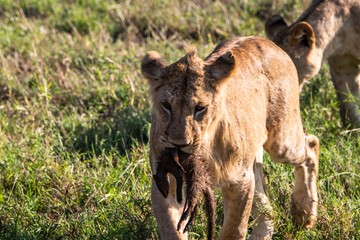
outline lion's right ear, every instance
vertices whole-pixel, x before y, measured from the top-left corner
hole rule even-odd
[[[310,48],[314,46],[315,42],[315,35],[314,31],[312,27],[308,22],[303,21],[298,23],[297,23],[293,26],[290,28],[288,38],[289,44],[296,46],[306,47]]]
[[[155,81],[161,79],[162,75],[163,76],[166,65],[164,61],[159,53],[155,51],[151,51],[146,54],[142,60],[141,65],[141,70],[144,77],[148,79],[149,83],[150,84],[151,84]]]
[[[230,51],[229,51],[224,54],[218,57],[215,61],[215,62],[206,65],[205,70],[215,81],[211,84],[214,85],[218,85],[228,78],[231,74],[231,73],[235,66],[235,59],[232,52]]]
[[[269,18],[265,24],[265,31],[268,38],[272,40],[277,36],[279,32],[288,27],[286,23],[283,18],[279,15],[273,15],[273,16]]]

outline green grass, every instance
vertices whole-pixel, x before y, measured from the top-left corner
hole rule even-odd
[[[224,3],[217,1],[187,1],[163,0],[146,2],[141,0],[125,1],[72,1],[0,0],[0,239],[159,239],[155,221],[151,211],[150,196],[151,171],[148,162],[150,117],[146,83],[139,70],[141,57],[149,50],[158,50],[171,62],[183,56],[187,45],[197,46],[199,55],[205,58],[219,41],[232,35],[264,35],[262,19],[270,12],[270,1],[228,1]],[[360,239],[360,131],[346,131],[341,128],[338,106],[327,68],[325,66],[320,74],[307,86],[301,96],[302,115],[307,132],[317,135],[321,142],[321,154],[318,186],[320,198],[319,221],[314,230],[306,231],[297,229],[290,220],[289,210],[291,189],[293,184],[293,171],[291,167],[274,163],[265,157],[265,168],[271,201],[275,211],[275,239]],[[290,20],[298,17],[304,7],[300,1],[287,1],[277,8]],[[190,236],[195,239],[203,239],[206,233],[206,218],[202,212],[191,230]],[[221,225],[223,213],[220,194],[218,194],[217,226]]]

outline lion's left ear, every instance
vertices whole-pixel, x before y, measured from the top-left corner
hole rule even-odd
[[[290,28],[288,36],[288,42],[291,48],[292,48],[296,51],[294,51],[295,56],[299,57],[307,53],[314,48],[315,44],[315,35],[314,31],[312,27],[309,23],[303,21],[296,24]]]
[[[206,73],[210,75],[214,80],[215,78],[214,84],[216,85],[224,81],[231,73],[235,66],[235,59],[231,51],[229,51],[219,57],[216,61],[208,65],[206,65],[205,69]]]
[[[265,32],[266,34],[269,39],[274,40],[274,39],[280,32],[288,27],[284,19],[279,15],[274,15],[268,19],[265,24]]]

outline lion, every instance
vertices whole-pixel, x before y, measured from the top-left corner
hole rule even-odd
[[[273,230],[271,218],[261,211],[261,207],[269,205],[262,181],[262,153],[264,148],[274,162],[290,164],[295,167],[295,183],[292,195],[291,211],[297,224],[306,228],[313,227],[316,221],[318,200],[316,185],[319,160],[319,141],[316,136],[304,134],[299,107],[299,89],[296,68],[288,55],[269,40],[257,37],[234,37],[219,44],[209,56],[204,60],[197,56],[196,51],[192,50],[179,60],[169,65],[163,59],[160,54],[154,51],[148,52],[142,60],[141,69],[144,76],[148,80],[150,100],[152,104],[152,118],[150,136],[150,163],[151,169],[154,175],[165,148],[175,148],[184,153],[193,154],[201,153],[207,165],[214,185],[221,188],[224,206],[224,218],[218,239],[245,239],[249,217],[254,202],[255,217],[259,220],[250,237],[255,238],[270,238]],[[177,229],[177,225],[183,213],[184,203],[178,204],[176,193],[176,181],[173,175],[168,174],[169,190],[166,199],[152,180],[151,197],[152,207],[162,239],[188,239],[188,233]]]
[[[314,0],[307,10],[302,14],[299,19],[289,26],[285,22],[278,14],[273,16],[265,23],[265,30],[268,37],[289,54],[294,62],[298,72],[300,88],[314,76],[319,72],[322,62],[327,60],[330,67],[331,78],[335,88],[340,105],[340,114],[342,122],[344,126],[360,127],[360,118],[358,105],[360,94],[360,47],[359,43],[360,35],[360,2],[357,0]]]

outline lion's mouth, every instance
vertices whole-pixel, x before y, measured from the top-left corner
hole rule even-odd
[[[185,153],[189,154],[193,154],[195,149],[194,148],[193,146],[189,145],[188,146],[180,147],[176,148],[179,150]]]

